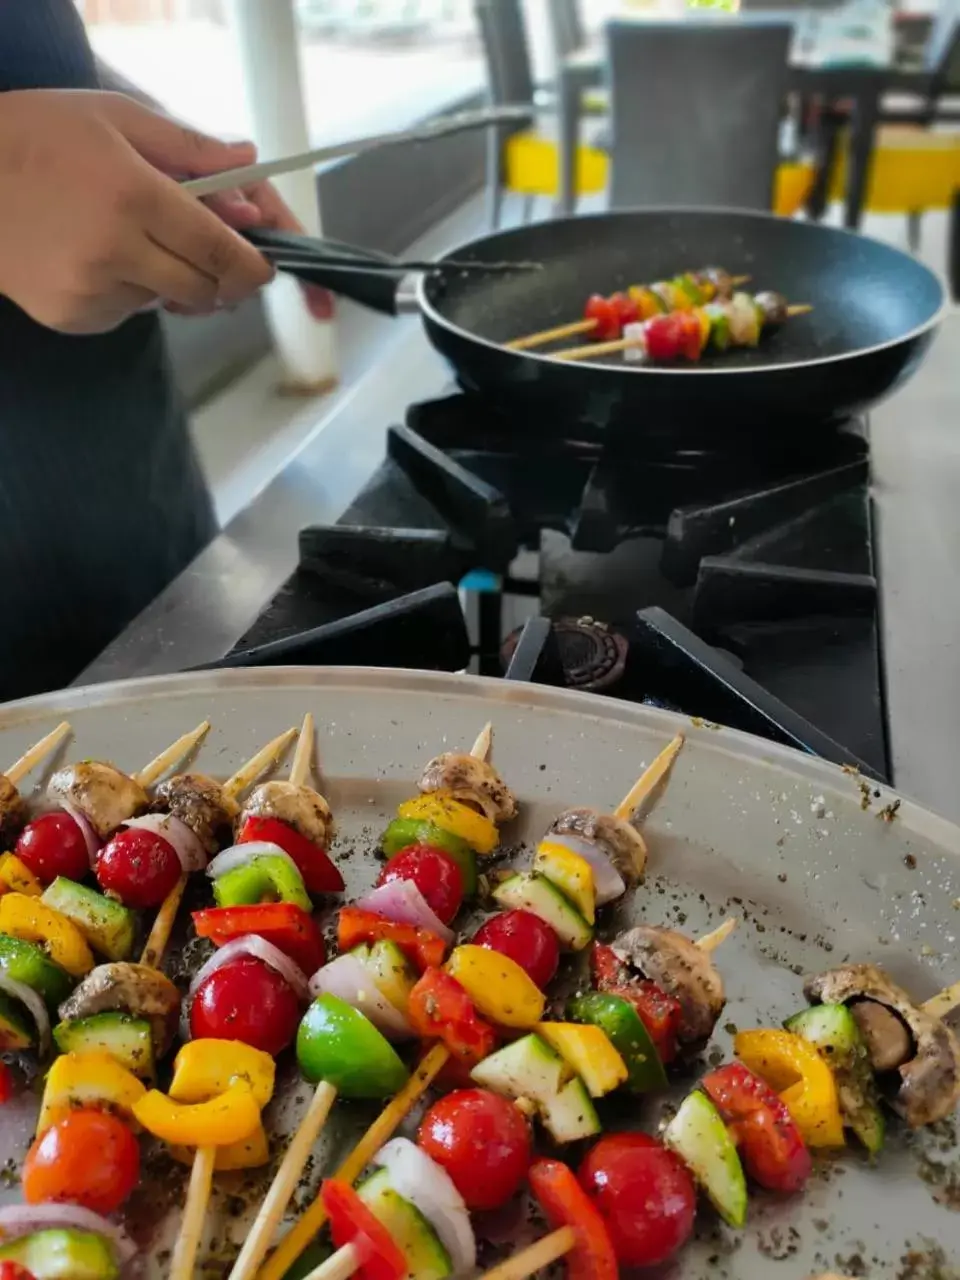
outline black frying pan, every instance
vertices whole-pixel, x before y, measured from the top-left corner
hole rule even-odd
[[[427,273],[421,278],[417,298],[428,338],[450,362],[462,386],[531,411],[517,417],[516,430],[553,433],[558,417],[577,420],[588,433],[712,441],[725,436],[780,432],[791,426],[830,428],[852,413],[871,406],[914,372],[929,344],[945,302],[937,277],[911,256],[852,232],[740,210],[650,210],[602,214],[530,225],[494,234],[452,250],[449,257],[481,261],[539,261],[544,270],[506,275]],[[813,304],[813,313],[791,320],[756,349],[708,357],[696,366],[647,367],[625,363],[621,356],[576,365],[549,358],[548,349],[517,353],[502,345],[517,336],[579,318],[587,296],[669,276],[713,264],[751,277],[751,290],[776,289],[792,302]],[[388,272],[296,271],[379,310],[395,312],[397,278]],[[339,246],[346,256],[363,252]]]

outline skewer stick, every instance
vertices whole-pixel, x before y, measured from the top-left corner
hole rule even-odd
[[[587,344],[551,354],[554,359],[565,361],[580,361],[602,356],[617,354],[642,345],[644,340],[641,336],[629,338],[623,338],[601,343]],[[791,318],[806,314],[814,310],[811,304],[798,304],[787,308],[787,317]]]
[[[960,981],[957,981],[921,1005],[922,1010],[932,1016],[942,1019],[949,1015],[952,1011],[960,1005]]]
[[[403,1087],[387,1105],[332,1176],[352,1184],[384,1144],[389,1140],[451,1056],[445,1045],[437,1043],[425,1056]],[[258,1280],[279,1280],[326,1223],[327,1214],[319,1193],[259,1272]],[[239,1280],[234,1271],[230,1280]]]
[[[360,1253],[351,1243],[341,1248],[324,1262],[308,1273],[304,1280],[346,1280],[358,1270],[362,1261]]]
[[[583,319],[533,333],[513,340],[505,344],[508,350],[528,350],[554,342],[592,332],[597,326],[597,321],[592,319]],[[749,281],[750,275],[731,277],[731,285],[737,287]]]
[[[493,731],[492,722],[487,722],[479,734],[473,745],[469,754],[476,759],[484,761],[488,760],[492,749]]]
[[[227,799],[236,799],[240,793],[253,783],[266,768],[277,762],[293,738],[297,736],[297,728],[290,728],[263,747],[234,774],[224,784],[222,790]]]
[[[290,773],[290,782],[297,786],[305,786],[309,778],[312,766],[315,741],[315,734],[314,721],[312,714],[308,712],[304,716]]]
[[[207,1206],[211,1192],[216,1152],[214,1147],[200,1147],[195,1153],[181,1228],[174,1250],[169,1276],[169,1280],[193,1280],[195,1273],[195,1262],[205,1222]]]
[[[738,927],[739,921],[738,917],[729,917],[724,920],[712,931],[696,941],[696,946],[705,952],[710,953],[719,947]]]
[[[537,1241],[499,1265],[484,1273],[479,1280],[523,1280],[563,1257],[573,1249],[576,1244],[576,1235],[571,1227],[562,1227]]]
[[[27,751],[4,772],[9,782],[15,785],[46,757],[54,752],[71,731],[70,723],[65,720]]]
[[[188,877],[186,873],[182,873],[176,884],[164,900],[154,920],[142,953],[140,963],[148,967],[159,968],[173,929],[174,923],[187,885]]]
[[[173,765],[179,762],[197,746],[211,727],[209,721],[205,720],[194,729],[184,734],[164,750],[137,773],[133,775],[134,780],[144,788],[148,788],[155,782]]]
[[[675,737],[658,755],[640,777],[614,811],[614,816],[628,821],[636,810],[653,792],[670,770],[676,757],[685,742],[684,734],[678,733]]]

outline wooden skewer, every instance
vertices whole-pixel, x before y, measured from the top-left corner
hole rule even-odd
[[[315,732],[313,715],[307,712],[304,717],[299,736],[290,773],[290,782],[297,786],[305,786],[309,779],[312,767],[315,742]]]
[[[606,342],[589,344],[554,353],[551,358],[564,361],[581,361],[619,353],[643,345],[643,337],[623,338]],[[787,308],[787,315],[791,318],[806,314],[814,310],[811,304],[798,304]]]
[[[216,1152],[214,1147],[197,1148],[192,1165],[188,1191],[180,1230],[174,1249],[168,1280],[195,1280],[195,1261],[203,1231],[212,1184]]]
[[[487,722],[479,734],[473,745],[469,754],[475,758],[484,761],[488,760],[492,750],[493,730],[492,722]]]
[[[679,733],[658,755],[640,777],[614,811],[614,816],[628,821],[636,810],[653,792],[670,770],[676,757],[685,742],[683,734]]]
[[[177,883],[165,898],[155,917],[141,955],[140,963],[151,968],[159,968],[171,936],[176,917],[187,885],[188,876],[185,872],[180,875]]]
[[[55,751],[72,730],[69,722],[64,721],[34,745],[6,770],[5,775],[11,784],[16,785],[40,762]]]
[[[353,1245],[349,1244],[340,1249],[320,1265],[312,1270],[305,1276],[303,1280],[346,1280],[356,1272],[361,1264],[362,1259],[360,1254]]]
[[[290,728],[263,747],[234,774],[224,784],[222,790],[227,799],[235,799],[249,786],[270,766],[278,761],[297,733],[297,728]]]
[[[164,750],[137,773],[133,775],[135,781],[145,788],[149,788],[155,782],[172,766],[180,761],[197,747],[210,728],[210,722],[206,719],[194,729],[184,734]]]
[[[710,953],[719,947],[738,927],[739,921],[738,917],[728,917],[719,924],[713,931],[697,940],[696,946],[705,952]]]
[[[920,1006],[924,1011],[932,1016],[942,1019],[947,1016],[960,1005],[960,981],[957,981],[930,999]]]
[[[523,1280],[568,1254],[576,1246],[576,1235],[571,1227],[562,1227],[537,1241],[499,1265],[484,1273],[480,1280]]]
[[[520,337],[505,344],[509,350],[527,350],[558,341],[592,332],[597,326],[597,321],[592,319],[582,319]],[[749,275],[742,275],[731,278],[732,286],[737,287],[749,281]]]

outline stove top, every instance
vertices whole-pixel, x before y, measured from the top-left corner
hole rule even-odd
[[[409,407],[405,423],[388,429],[386,458],[337,524],[301,530],[299,567],[225,662],[233,666],[285,661],[472,669],[567,685],[662,705],[773,737],[883,777],[889,775],[865,422],[853,421],[833,435],[771,432],[768,445],[745,454],[717,448],[609,452],[562,427],[533,441],[512,430],[514,418],[477,397],[456,392]]]

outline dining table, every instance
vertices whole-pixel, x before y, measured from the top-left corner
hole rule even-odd
[[[889,93],[923,95],[931,89],[931,73],[900,62],[896,13],[885,6],[859,5],[844,18],[836,11],[790,8],[731,13],[695,8],[683,10],[684,20],[692,22],[788,22],[793,28],[788,87],[804,101],[816,100],[827,110],[842,106],[849,133],[844,199],[844,225],[852,230],[860,227],[867,196],[871,162],[884,97]],[[584,93],[604,85],[608,75],[605,41],[600,39],[560,57],[556,69],[557,123],[559,172],[557,213],[567,217],[575,211],[575,158],[578,150]],[[664,12],[626,9],[617,20],[647,23],[665,20]]]

